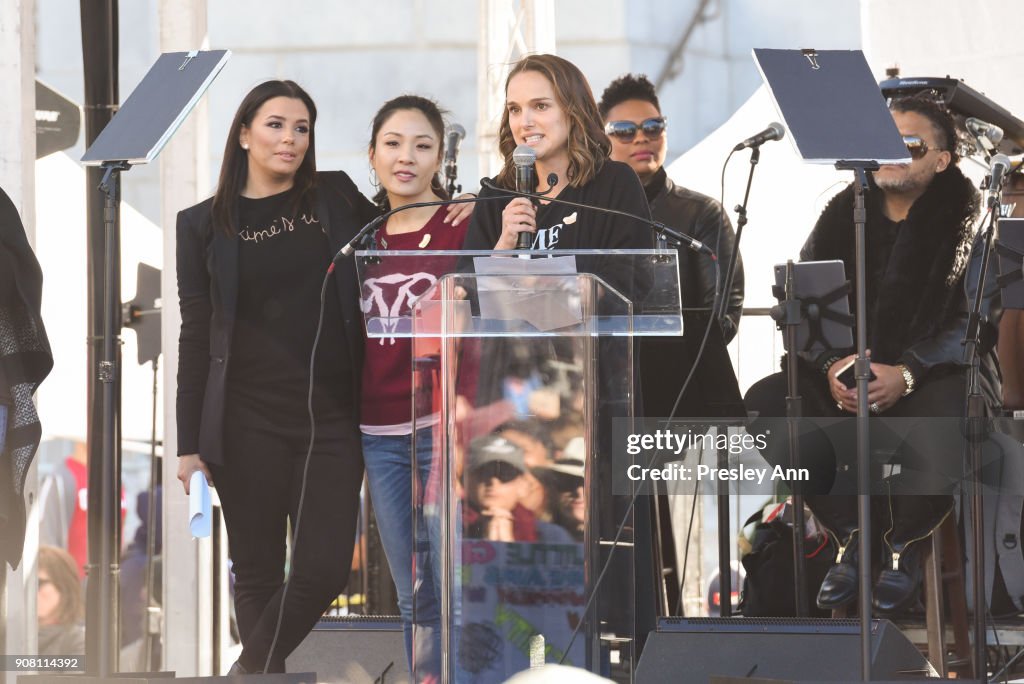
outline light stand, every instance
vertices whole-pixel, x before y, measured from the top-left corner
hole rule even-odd
[[[100,524],[102,532],[99,541],[101,566],[91,568],[96,574],[87,585],[87,604],[90,608],[88,629],[99,636],[95,642],[99,663],[88,662],[89,673],[98,677],[106,677],[117,670],[117,654],[119,646],[119,531],[119,508],[121,485],[121,460],[119,414],[121,387],[121,354],[120,248],[120,173],[130,168],[126,161],[111,161],[100,165],[104,172],[99,188],[104,194],[104,258],[101,353],[96,378],[101,384],[101,442]]]
[[[96,377],[101,387],[101,463],[90,463],[90,561],[97,557],[101,559],[99,566],[91,565],[92,574],[87,585],[87,676],[77,678],[79,682],[108,681],[118,672],[119,622],[118,580],[120,477],[120,435],[119,415],[121,388],[120,328],[122,323],[122,305],[120,299],[120,173],[134,165],[153,161],[226,63],[230,54],[227,50],[197,51],[162,54],[126,101],[85,152],[81,162],[104,169],[100,188],[104,193],[104,228],[103,251],[106,259],[103,277],[101,348]],[[36,677],[37,683],[60,679],[59,675]],[[95,544],[100,548],[98,557],[92,550]],[[93,524],[98,509],[99,521]]]

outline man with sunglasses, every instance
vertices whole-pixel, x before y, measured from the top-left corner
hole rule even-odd
[[[966,304],[977,285],[980,249],[972,251],[973,225],[979,209],[979,194],[957,166],[957,132],[951,114],[930,98],[917,96],[893,101],[889,107],[912,160],[909,164],[883,166],[872,174],[866,200],[866,286],[867,332],[873,378],[868,385],[870,413],[888,418],[958,418],[964,416],[966,369],[962,342],[966,332]],[[872,549],[881,554],[881,571],[874,584],[873,607],[879,612],[899,612],[913,605],[920,583],[923,543],[952,510],[953,500],[946,485],[961,474],[959,420],[929,421],[921,434],[904,435],[895,456],[904,474],[885,479],[888,495],[875,498]],[[829,610],[852,603],[857,596],[858,534],[856,497],[814,492],[805,497],[808,505],[839,543],[839,561],[828,571],[817,597],[818,607]],[[804,415],[830,418],[857,414],[857,390],[846,386],[836,375],[854,357],[852,349],[828,350],[812,363],[801,362],[801,391]],[[843,260],[848,279],[855,274],[853,187],[848,187],[835,196],[822,213],[800,254],[803,261]],[[786,378],[781,372],[757,382],[746,394],[747,407],[763,416],[785,416]],[[987,299],[981,353],[983,392],[990,409],[999,404],[998,373],[992,350],[994,301]],[[844,487],[855,470],[842,467],[853,456],[834,454],[827,448],[806,453],[806,459],[828,467],[826,479],[836,478],[832,492]],[[905,421],[888,421],[888,428],[909,424]]]
[[[712,329],[698,367],[677,407],[677,399],[698,352],[705,327],[717,304],[714,262],[706,256],[681,247],[678,252],[684,327],[691,334],[680,337],[644,338],[639,346],[638,361],[645,416],[668,417],[676,406],[675,417],[718,417],[743,415],[741,396],[726,345],[736,334],[742,310],[744,291],[742,259],[737,258],[733,283],[728,293],[718,295],[728,297],[724,315]],[[653,219],[702,241],[716,251],[720,265],[727,264],[735,247],[735,233],[721,204],[712,198],[676,184],[668,177],[664,167],[667,151],[666,119],[662,114],[654,85],[643,75],[627,74],[612,82],[605,90],[598,105],[611,145],[611,159],[629,164],[638,175],[644,187]]]

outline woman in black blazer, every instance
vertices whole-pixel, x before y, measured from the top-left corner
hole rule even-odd
[[[363,469],[357,413],[363,346],[356,277],[352,260],[340,260],[327,288],[321,286],[332,257],[376,211],[343,172],[316,173],[314,137],[316,107],[307,93],[292,81],[269,81],[254,88],[240,104],[229,133],[215,196],[178,214],[177,266],[181,319],[177,404],[179,476],[188,492],[191,475],[199,470],[216,485],[224,513],[235,580],[235,607],[243,650],[231,672],[283,672],[285,658],[299,644],[347,582],[353,550]],[[284,583],[286,537],[290,521],[293,535],[290,576]],[[310,391],[310,355],[316,335],[320,335]],[[315,415],[315,442],[310,446],[310,411]],[[321,328],[317,328],[321,298],[325,307]]]

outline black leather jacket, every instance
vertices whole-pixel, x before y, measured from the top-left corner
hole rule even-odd
[[[721,272],[720,279],[724,281],[726,268],[735,245],[735,234],[728,217],[717,200],[674,183],[662,167],[645,187],[653,220],[698,239],[716,251]],[[680,283],[683,309],[710,308],[715,305],[715,266],[712,259],[682,247],[679,251]],[[732,340],[737,331],[742,310],[744,295],[744,280],[742,260],[737,258],[733,282],[728,295],[726,316],[722,323],[722,333],[726,343]]]

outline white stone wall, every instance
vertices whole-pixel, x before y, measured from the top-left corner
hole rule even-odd
[[[321,168],[346,170],[364,191],[369,191],[365,153],[372,115],[387,98],[409,91],[435,97],[468,132],[460,158],[460,179],[467,188],[476,185],[476,55],[478,35],[478,9],[475,0],[380,0],[369,9],[354,0],[302,0],[286,8],[267,0],[220,0],[208,4],[209,48],[229,48],[235,54],[209,91],[210,146],[207,160],[212,184],[215,180],[226,132],[235,108],[247,90],[266,78],[293,78],[309,90],[319,107],[318,162]],[[724,121],[760,82],[749,55],[751,47],[856,47],[859,43],[858,3],[845,0],[715,0],[708,5],[714,18],[695,29],[678,76],[666,84],[659,96],[670,121],[670,159],[679,155]],[[596,97],[612,79],[629,71],[645,72],[655,80],[698,5],[698,0],[560,0],[555,4],[558,53],[577,63],[590,80]],[[66,0],[37,0],[38,75],[75,101],[82,100],[81,41],[77,5]],[[120,91],[123,100],[159,54],[157,0],[134,0],[120,3]],[[156,167],[135,169],[124,178],[124,199],[155,221],[160,221]]]
[[[973,88],[985,94],[1020,118],[1024,118],[1024,91],[1021,87],[1021,75],[1024,71],[1024,44],[1018,39],[1024,24],[1019,0],[879,0],[861,0],[865,51],[874,72],[881,78],[887,67],[898,65],[903,76],[949,76],[962,79]]]

